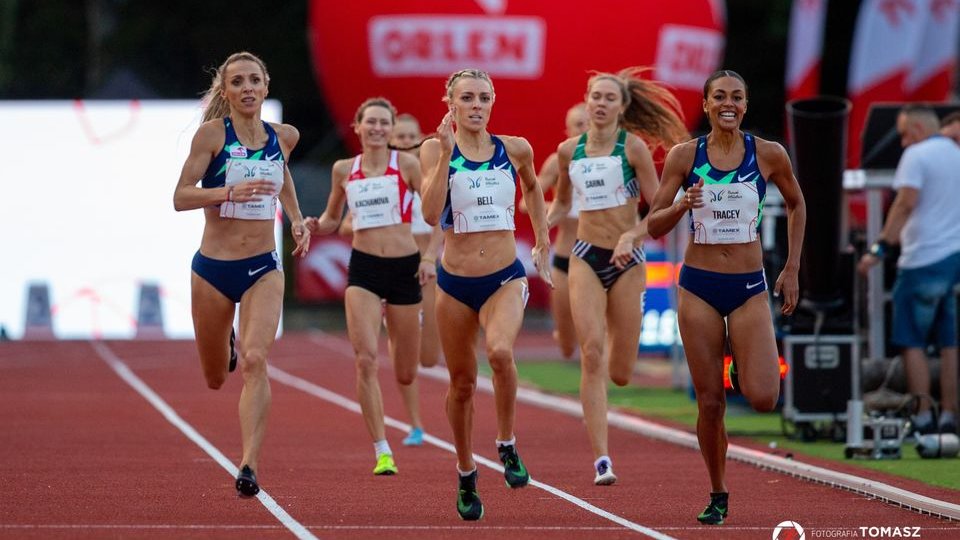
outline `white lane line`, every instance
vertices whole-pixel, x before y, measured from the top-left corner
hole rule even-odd
[[[184,420],[155,392],[141,379],[134,374],[127,365],[104,344],[97,341],[91,341],[90,344],[104,362],[123,380],[135,390],[157,410],[165,419],[176,427],[190,440],[203,450],[231,475],[234,479],[240,470],[218,449],[208,441],[188,423]],[[286,512],[265,490],[261,489],[257,497],[262,505],[299,539],[318,540],[311,532]]]
[[[960,505],[926,496],[874,480],[772,455],[730,443],[727,450],[729,459],[796,478],[876,498],[886,503],[895,505],[917,513],[960,521]],[[631,415],[608,411],[608,422],[610,426],[695,450],[700,450],[695,434],[668,427]],[[517,396],[518,401],[582,418],[582,406],[579,401],[566,397],[551,395],[527,388],[520,387]],[[352,348],[346,340],[338,335],[321,333],[310,336],[311,342],[341,353],[348,348],[352,357]],[[437,380],[449,382],[448,370],[438,366],[430,368],[420,368],[419,374]],[[492,393],[493,389],[492,381],[486,377],[478,376],[477,388]],[[331,345],[329,340],[336,340],[338,346]]]
[[[274,366],[268,366],[268,375],[277,382],[287,385],[361,415],[360,405],[354,401],[311,382],[291,374]],[[616,515],[591,504],[577,497],[550,485],[531,479],[530,484],[569,502],[581,508],[620,525],[624,527],[657,539],[666,540],[673,538],[655,530]],[[453,444],[429,434],[424,434],[424,441],[455,455],[456,450]],[[478,455],[474,454],[474,458],[477,463],[502,473],[504,469],[501,464]],[[385,415],[383,420],[386,425],[405,432],[409,431],[410,425]]]

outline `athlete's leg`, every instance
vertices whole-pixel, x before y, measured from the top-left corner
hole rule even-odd
[[[604,351],[606,327],[606,317],[608,296],[599,279],[588,264],[578,257],[571,257],[569,270],[570,300],[576,332],[580,343],[580,361],[581,367],[580,396],[588,435],[595,459],[608,454],[607,397],[607,384],[609,373],[609,365]]]
[[[282,308],[284,284],[282,271],[270,271],[245,292],[240,301],[240,323],[238,337],[242,354],[238,363],[244,384],[239,403],[240,420],[243,443],[243,457],[241,465],[248,465],[256,472],[260,449],[265,432],[271,401],[271,394],[267,370],[267,359],[269,351],[275,340]]]
[[[459,470],[465,472],[471,471],[477,467],[472,456],[472,431],[474,408],[473,399],[476,387],[477,363],[475,350],[477,334],[479,326],[476,312],[469,307],[452,297],[438,287],[436,309],[440,337],[446,364],[450,377],[449,388],[446,400],[446,411],[453,433],[457,454]]]
[[[574,354],[578,342],[570,304],[569,277],[567,272],[554,269],[552,274],[554,285],[551,295],[551,309],[554,325],[553,337],[561,349],[561,353],[564,358],[569,358]]]
[[[515,405],[517,388],[517,375],[513,352],[514,343],[522,325],[528,284],[525,279],[517,279],[509,282],[499,288],[484,304],[479,313],[479,322],[484,331],[486,353],[492,372],[492,377],[496,407],[498,432],[497,439],[503,441],[511,440],[514,436]]]
[[[412,426],[416,428],[422,428],[416,375],[419,363],[420,329],[419,316],[421,305],[419,304],[395,305],[387,304],[386,309],[387,328],[390,353],[399,389]]]
[[[209,388],[218,389],[225,383],[228,374],[229,356],[229,338],[232,328],[235,311],[235,304],[209,283],[195,273],[191,274],[192,312],[196,343],[204,376]]]
[[[771,314],[766,294],[756,294],[728,315],[727,322],[732,352],[736,361],[740,390],[754,409],[760,412],[769,412],[775,408],[779,395],[779,370],[778,355]]]
[[[727,449],[727,438],[724,425],[725,401],[722,373],[725,339],[725,327],[724,320],[717,311],[703,300],[685,289],[678,288],[678,321],[685,354],[696,394],[698,410],[697,433],[700,449],[710,476],[712,492],[726,492],[725,477],[725,461]]]
[[[606,315],[607,325],[607,355],[609,359],[609,371],[612,381],[619,386],[626,386],[629,382],[636,364],[643,312],[642,304],[646,281],[646,265],[641,263],[621,275],[608,292],[608,302]]]
[[[381,302],[379,297],[367,289],[355,286],[348,286],[345,292],[345,304],[348,336],[353,347],[355,356],[357,377],[357,393],[366,426],[371,437],[374,442],[385,440],[384,418],[382,396],[378,378],[378,340],[381,322]]]
[[[425,367],[432,367],[440,361],[441,351],[436,312],[436,293],[437,289],[436,280],[432,279],[421,287],[423,297],[422,306],[422,320],[420,350],[420,364]]]

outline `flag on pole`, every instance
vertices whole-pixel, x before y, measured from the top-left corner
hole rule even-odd
[[[960,0],[917,0],[923,27],[918,47],[905,82],[906,101],[943,101],[947,100],[953,87],[960,36]]]
[[[848,167],[855,168],[859,166],[861,149],[861,135],[869,105],[875,102],[903,101],[906,97],[905,84],[921,40],[923,29],[921,11],[922,0],[864,0],[861,5],[854,33],[848,79],[848,94],[853,106],[850,118],[848,144]]]
[[[820,93],[819,85],[827,0],[795,0],[791,9],[786,71],[786,95],[788,100],[812,97]]]

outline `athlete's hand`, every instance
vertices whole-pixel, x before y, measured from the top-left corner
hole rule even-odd
[[[617,269],[622,270],[634,259],[633,252],[635,246],[636,240],[630,232],[628,232],[621,235],[611,257],[609,263],[614,264]]]
[[[783,303],[781,309],[782,315],[791,315],[798,305],[799,299],[798,271],[785,268],[780,274],[776,282],[773,293],[775,297],[783,296]]]
[[[436,261],[428,259],[421,259],[418,270],[417,275],[419,283],[422,286],[432,280],[435,280],[437,276],[436,265]]]
[[[552,289],[554,288],[549,261],[550,246],[547,242],[546,244],[538,244],[533,247],[531,251],[534,266],[542,280]]]
[[[318,218],[314,217],[306,217],[302,222],[307,231],[311,234],[319,234]]]
[[[296,245],[296,246],[292,253],[293,256],[298,256],[303,257],[308,253],[310,245],[311,233],[310,229],[306,226],[304,221],[299,221],[291,223],[291,232]]]
[[[687,210],[694,208],[700,208],[704,206],[702,199],[704,181],[702,177],[697,184],[688,188],[687,189],[683,199],[683,204]]]
[[[272,196],[276,194],[276,187],[274,183],[268,180],[262,179],[256,179],[239,183],[232,186],[229,199],[230,202],[244,203],[258,200],[264,196]]]
[[[451,107],[445,115],[437,128],[437,138],[439,141],[441,146],[441,150],[445,152],[452,152],[455,144],[454,132],[455,133],[454,127],[455,123],[454,119],[453,108]]]

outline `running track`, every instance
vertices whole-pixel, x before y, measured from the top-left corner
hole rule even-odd
[[[699,452],[611,427],[610,446],[620,483],[612,487],[592,486],[592,457],[580,418],[522,402],[517,405],[518,448],[537,482],[523,490],[508,490],[497,470],[492,394],[477,391],[474,443],[480,458],[480,491],[486,514],[478,523],[462,523],[455,512],[456,474],[449,430],[443,410],[444,382],[421,376],[421,406],[430,444],[414,449],[402,447],[404,413],[388,364],[381,368],[389,437],[401,473],[393,477],[373,477],[373,450],[355,403],[354,372],[349,344],[340,336],[288,334],[276,344],[271,360],[273,407],[258,475],[265,490],[257,500],[238,500],[232,485],[240,444],[236,410],[241,381],[235,373],[220,392],[206,390],[191,341],[134,342],[0,342],[0,420],[5,436],[0,449],[0,538],[291,538],[499,538],[748,538],[769,539],[776,524],[789,519],[802,524],[809,540],[837,530],[861,535],[859,527],[921,527],[922,538],[960,538],[959,523],[926,516],[848,492],[735,462],[727,463],[732,513],[723,527],[702,527],[694,520],[710,491]],[[960,493],[847,468],[843,469],[951,503],[960,503]]]

